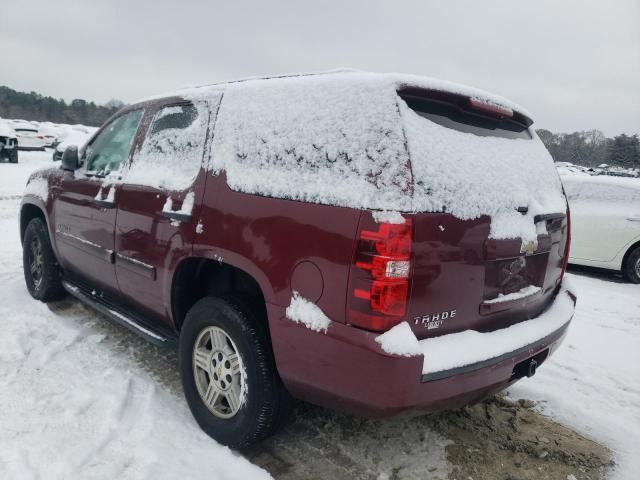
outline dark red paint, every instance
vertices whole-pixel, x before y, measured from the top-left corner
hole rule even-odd
[[[514,365],[548,349],[551,353],[561,341],[565,331],[495,365],[444,379],[421,383],[422,357],[399,357],[385,354],[374,339],[379,334],[349,325],[347,312],[354,301],[354,288],[367,272],[354,266],[359,232],[375,224],[369,211],[263,197],[231,191],[223,174],[215,175],[202,169],[190,190],[197,196],[191,220],[174,227],[160,212],[169,194],[178,209],[187,192],[170,192],[134,185],[116,185],[115,208],[103,209],[94,200],[103,182],[85,176],[82,169],[72,173],[54,168],[45,174],[51,190],[47,203],[31,195],[23,199],[22,229],[36,207],[46,219],[55,252],[64,269],[126,306],[142,312],[151,320],[178,333],[180,320],[175,315],[174,276],[181,263],[194,258],[212,259],[237,268],[255,279],[264,297],[276,366],[285,385],[295,397],[359,414],[381,416],[408,409],[431,410],[461,406],[511,384]],[[567,235],[566,220],[549,221],[549,234],[540,236],[537,252],[527,256],[525,265],[505,281],[503,270],[513,269],[512,261],[520,257],[521,242],[488,240],[490,218],[463,221],[444,213],[405,214],[412,224],[411,267],[406,313],[398,320],[408,320],[418,339],[470,329],[488,332],[536,316],[554,300],[560,282]],[[285,311],[295,290],[316,303],[333,322],[327,333],[317,333],[286,319]],[[507,304],[485,304],[483,300],[516,290],[527,283],[542,287],[539,295]],[[149,121],[160,106],[177,101],[173,98],[142,103],[131,108],[146,108],[133,148],[140,147]],[[436,329],[429,330],[413,319],[454,309],[457,313]],[[107,256],[98,254],[94,247],[62,241],[64,231],[104,249]],[[126,256],[148,265],[148,270],[122,260]],[[114,254],[112,264],[107,258],[109,250]],[[202,233],[195,232],[198,223],[203,225]]]

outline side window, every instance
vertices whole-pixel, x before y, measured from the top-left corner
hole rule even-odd
[[[87,173],[95,175],[104,176],[119,169],[120,165],[128,158],[137,129],[143,114],[143,110],[136,110],[125,114],[117,118],[113,121],[104,129],[100,133],[91,144],[86,147],[85,156],[86,167]]]
[[[201,104],[197,107],[189,103],[167,106],[162,108],[154,115],[144,142],[140,150],[134,153],[132,163],[126,175],[126,183],[144,185],[172,190],[183,190],[188,188],[193,182],[198,172],[201,168],[209,114],[205,104]]]

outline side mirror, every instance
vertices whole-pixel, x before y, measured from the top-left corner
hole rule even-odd
[[[61,161],[61,166],[63,170],[74,171],[78,169],[80,165],[79,162],[78,147],[72,145],[67,147],[63,153]]]

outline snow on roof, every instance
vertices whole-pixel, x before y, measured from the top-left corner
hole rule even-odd
[[[16,136],[15,132],[11,126],[5,121],[4,120],[0,120],[0,136],[8,137],[12,138],[16,138]]]
[[[501,97],[476,89],[440,80],[408,75],[342,71],[317,74],[305,74],[263,79],[251,79],[180,90],[171,95],[196,100],[224,93],[216,121],[210,164],[214,172],[225,171],[229,187],[238,191],[295,200],[358,208],[410,212],[448,212],[464,220],[486,215],[492,217],[491,238],[511,238],[536,239],[533,217],[538,214],[564,212],[566,205],[562,196],[560,182],[551,157],[535,134],[531,140],[478,136],[444,127],[416,114],[397,94],[399,88],[412,87],[455,93],[529,115],[523,108]],[[526,216],[517,212],[517,207],[529,207]]]
[[[327,71],[294,73],[279,75],[246,77],[234,80],[198,85],[189,85],[176,90],[143,98],[136,103],[159,99],[174,96],[191,98],[192,96],[205,97],[209,91],[217,92],[237,84],[261,82],[277,82],[283,80],[299,78],[304,79],[310,78],[319,79],[325,79],[329,82],[333,81],[336,76],[347,79],[351,77],[357,78],[359,82],[373,82],[388,81],[395,84],[397,88],[413,87],[457,94],[480,99],[486,102],[504,107],[520,113],[532,119],[531,114],[523,107],[503,97],[484,90],[458,83],[431,77],[397,73],[382,73],[366,72],[349,68],[342,68]]]

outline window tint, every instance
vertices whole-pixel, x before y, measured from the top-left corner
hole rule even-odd
[[[198,108],[192,104],[181,104],[163,107],[155,114],[148,131],[147,136],[140,150],[134,154],[133,160],[125,181],[129,183],[176,190],[186,189],[191,185],[201,166],[202,162],[208,117],[208,110],[204,103]]]
[[[531,139],[532,137],[527,127],[507,119],[491,118],[478,115],[459,109],[457,105],[449,103],[411,97],[403,97],[409,107],[419,115],[441,126],[465,133],[469,133],[479,136],[489,136],[513,139],[519,138],[526,139]]]
[[[137,129],[143,114],[143,110],[136,110],[123,115],[119,117],[112,122],[104,129],[100,133],[88,147],[87,145],[85,157],[87,173],[103,176],[118,169],[123,162],[128,158]]]

